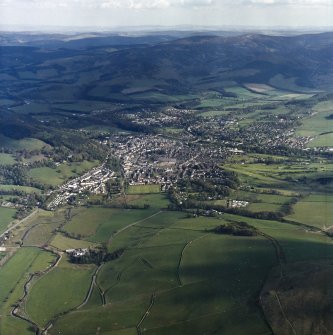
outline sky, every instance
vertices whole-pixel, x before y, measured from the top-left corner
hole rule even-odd
[[[276,26],[291,27],[323,27],[328,26],[333,27],[333,0],[0,0],[0,27],[17,26],[31,27],[31,29],[41,29],[46,26],[69,27],[103,27],[107,28],[137,26],[167,26],[172,27],[182,25],[222,27],[229,26],[272,27]]]

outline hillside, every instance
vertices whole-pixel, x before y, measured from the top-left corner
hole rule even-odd
[[[197,36],[162,42],[160,37],[132,40],[115,38],[95,37],[88,44],[87,39],[73,40],[54,45],[41,47],[21,46],[2,46],[0,50],[2,71],[0,75],[2,92],[2,98],[49,100],[51,90],[59,92],[66,91],[61,97],[62,101],[81,99],[118,101],[129,98],[135,101],[150,100],[140,96],[141,91],[168,95],[196,93],[204,91],[214,91],[223,92],[231,85],[242,85],[246,83],[270,84],[279,88],[286,88],[288,82],[292,81],[301,92],[303,87],[321,89],[331,88],[330,76],[333,71],[333,33],[320,34],[283,37],[279,36],[245,35],[232,37],[210,36]],[[66,47],[67,43],[90,46],[81,50]],[[94,46],[105,43],[109,46]],[[144,44],[148,39],[152,43]]]

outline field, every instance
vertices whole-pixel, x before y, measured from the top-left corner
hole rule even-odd
[[[326,229],[333,226],[332,220],[333,214],[333,201],[331,197],[324,194],[315,197],[311,196],[307,197],[303,199],[296,204],[293,209],[294,213],[286,218],[290,220],[307,224],[311,226],[317,227],[322,229]]]
[[[14,158],[11,154],[1,153],[0,154],[0,165],[13,165],[15,163],[15,159]]]
[[[187,218],[183,213],[173,212],[162,212],[127,228],[112,239],[110,246],[112,250],[121,247],[127,248],[124,255],[118,260],[103,264],[97,278],[97,284],[100,290],[104,292],[105,306],[96,289],[85,307],[67,314],[56,322],[50,333],[54,334],[61,333],[71,335],[78,331],[82,334],[91,334],[98,330],[103,334],[131,334],[136,327],[148,334],[182,334],[190,330],[194,334],[199,334],[210,328],[220,334],[264,334],[270,332],[255,302],[255,298],[272,266],[276,265],[278,261],[271,241],[265,237],[241,237],[212,234],[209,230],[224,222],[246,221],[277,241],[282,248],[288,263],[333,257],[333,248],[328,237],[315,233],[310,233],[300,227],[285,223],[246,218],[235,215],[224,214],[223,218]],[[240,319],[244,320],[241,325],[236,321]],[[247,273],[246,281],[242,276]]]
[[[314,147],[319,146],[328,147],[333,146],[332,129],[333,119],[329,118],[332,113],[332,108],[331,110],[332,102],[330,101],[321,102],[314,107],[314,112],[312,116],[303,120],[302,125],[298,128],[297,133],[302,136],[310,136],[315,138],[309,142],[308,147]]]
[[[37,188],[25,186],[13,185],[7,185],[1,184],[0,186],[0,190],[7,191],[21,191],[27,193],[41,193],[41,190],[37,189]]]
[[[129,194],[142,194],[159,193],[160,191],[160,185],[132,185],[134,186],[129,186],[128,193]]]
[[[89,208],[84,210],[80,210],[77,214],[73,216],[72,220],[67,223],[64,228],[69,233],[89,241],[98,243],[107,242],[112,235],[117,233],[117,231],[127,226],[143,219],[158,211],[154,208],[147,210],[136,209],[130,210],[102,208]]]
[[[93,245],[94,244],[83,240],[78,240],[70,238],[68,238],[62,235],[58,234],[57,234],[50,243],[50,245],[60,250],[66,251],[64,250],[75,248],[73,249],[83,248],[87,248]]]
[[[36,150],[40,150],[43,148],[49,148],[51,147],[42,141],[34,138],[26,138],[19,140],[12,139],[4,136],[0,134],[0,142],[2,146],[8,149],[15,150],[25,150],[23,149],[30,151]]]
[[[35,180],[41,183],[48,185],[56,186],[62,184],[71,177],[76,176],[92,168],[98,164],[97,160],[93,162],[86,161],[78,163],[64,163],[60,165],[56,168],[43,167],[39,168],[34,168],[29,171],[29,176]]]
[[[84,299],[87,293],[91,276],[94,268],[91,266],[87,266],[81,267],[68,265],[66,260],[62,260],[58,266],[34,284],[27,299],[26,308],[27,313],[39,326],[45,326],[48,321],[59,314],[67,311],[79,305]]]
[[[253,293],[258,291],[271,266],[275,261],[274,251],[271,246],[270,242],[261,237],[247,238],[220,236],[204,231],[217,225],[222,221],[212,218],[187,219],[182,213],[172,212],[163,212],[131,226],[113,238],[110,247],[115,249],[121,246],[126,247],[126,252],[119,260],[107,263],[102,267],[97,278],[97,284],[105,293],[106,305],[102,307],[101,300],[94,298],[84,309],[72,312],[57,321],[51,332],[57,335],[59,331],[66,334],[74,334],[78,331],[82,334],[92,334],[99,328],[101,333],[109,334],[122,330],[124,334],[131,333],[136,326],[147,333],[162,334],[171,333],[182,334],[185,329],[193,329],[194,335],[208,327],[229,334],[239,331],[239,335],[245,333],[246,327],[260,333],[268,332],[264,321],[259,322],[261,317],[253,299]],[[241,317],[245,319],[246,326],[239,328],[232,321]],[[253,274],[244,281],[240,279],[242,271],[249,271]],[[153,307],[149,308],[151,299],[155,300]],[[142,316],[149,310],[149,314],[141,321]],[[248,308],[254,311],[248,315]],[[243,308],[235,308],[243,303]],[[241,263],[235,259],[244,259]]]
[[[0,207],[0,233],[1,233],[7,229],[7,227],[11,221],[13,221],[14,216],[16,212],[16,210],[15,209],[7,208]]]
[[[29,335],[34,334],[28,323],[16,318],[13,318],[10,314],[14,304],[24,295],[23,287],[27,280],[29,273],[45,270],[54,260],[54,256],[50,253],[42,251],[36,248],[25,248],[20,250],[1,268],[0,279],[1,288],[0,297],[0,312],[2,316],[0,320],[0,330],[1,334],[17,335],[16,334]]]

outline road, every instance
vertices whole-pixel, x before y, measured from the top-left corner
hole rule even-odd
[[[21,224],[25,222],[25,221],[29,219],[33,216],[38,213],[39,209],[38,208],[36,209],[26,217],[19,221],[15,224],[9,228],[0,235],[0,239],[1,239],[7,234],[13,230]]]

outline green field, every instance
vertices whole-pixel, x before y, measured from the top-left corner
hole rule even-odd
[[[50,245],[60,250],[66,251],[64,250],[70,249],[87,248],[93,245],[93,243],[87,241],[74,239],[66,237],[60,234],[58,234],[51,240]]]
[[[155,193],[159,193],[161,188],[160,185],[132,185],[134,186],[129,186],[128,193],[129,194],[146,194]]]
[[[16,162],[14,158],[11,154],[1,153],[0,154],[0,165],[12,165],[16,163],[14,162]]]
[[[40,140],[33,138],[26,138],[18,140],[12,139],[4,136],[0,134],[0,142],[2,147],[13,150],[28,150],[26,151],[40,150],[43,148],[49,148],[51,147],[44,142]]]
[[[315,138],[307,144],[310,147],[314,147],[318,146],[329,147],[333,146],[332,128],[333,124],[333,119],[328,118],[332,113],[332,101],[325,101],[319,103],[314,107],[314,111],[313,115],[303,120],[302,125],[298,128],[297,133],[302,136],[310,136]]]
[[[316,137],[310,142],[309,141],[308,147],[333,147],[333,133],[329,133],[327,134],[323,134]]]
[[[48,321],[59,314],[67,311],[78,306],[84,299],[87,293],[94,268],[93,266],[80,266],[82,267],[67,264],[67,260],[62,260],[57,268],[54,269],[34,284],[29,294],[26,305],[26,311],[31,318],[38,324],[44,327]]]
[[[99,243],[106,242],[119,230],[127,226],[143,219],[144,219],[158,211],[153,208],[146,210],[138,210],[136,209],[130,210],[102,208],[89,208],[79,210],[76,215],[73,216],[72,220],[65,225],[65,230],[70,233],[90,241]]]
[[[277,204],[267,203],[253,203],[246,207],[250,212],[278,212],[281,207],[281,206]]]
[[[35,333],[29,328],[29,324],[21,320],[12,317],[10,313],[13,308],[13,304],[17,302],[23,295],[23,287],[28,278],[29,273],[45,270],[54,260],[54,256],[50,253],[42,251],[36,248],[22,248],[1,268],[0,275],[0,283],[1,287],[0,296],[0,312],[2,316],[0,319],[0,334],[17,335],[15,334],[29,335]]]
[[[333,216],[333,201],[331,196],[322,195],[322,196],[313,197],[311,196],[303,199],[296,204],[293,208],[294,213],[286,218],[290,220],[307,224],[311,226],[317,227],[322,229],[326,229],[333,226],[332,218]]]
[[[43,167],[39,168],[34,168],[29,171],[29,176],[35,180],[43,184],[55,186],[63,184],[67,180],[71,177],[75,177],[92,168],[98,164],[97,160],[93,162],[87,161],[76,163],[64,163],[60,165],[56,168]]]
[[[23,241],[24,246],[37,246],[41,247],[47,244],[51,241],[54,236],[56,229],[58,229],[60,225],[62,225],[66,223],[65,215],[66,211],[64,210],[60,210],[56,212],[45,211],[39,210],[37,216],[33,217],[32,224],[27,232]]]
[[[16,211],[15,209],[0,207],[0,233],[1,233],[6,230],[10,222],[13,221]]]
[[[118,260],[104,264],[98,276],[98,284],[106,294],[106,305],[101,307],[101,301],[95,296],[88,307],[68,314],[59,320],[52,329],[51,333],[75,334],[78,330],[81,334],[92,334],[98,329],[103,334],[131,333],[147,310],[154,294],[154,304],[146,318],[139,326],[141,330],[152,334],[183,333],[185,329],[191,329],[193,334],[198,334],[205,329],[218,329],[222,326],[226,334],[234,334],[236,330],[241,334],[246,334],[246,328],[261,333],[267,332],[267,327],[254,303],[253,295],[260,287],[270,267],[275,261],[274,251],[270,243],[263,238],[244,238],[223,236],[207,233],[205,229],[215,227],[221,221],[213,218],[186,219],[182,213],[172,212],[164,212],[139,223],[116,236],[111,243],[112,247],[128,246],[125,254]],[[238,327],[230,320],[236,320],[243,317],[246,321],[244,327]],[[245,280],[241,280],[243,271],[252,274]],[[235,312],[240,303],[244,306]],[[254,311],[248,314],[248,308]]]
[[[7,191],[21,191],[27,193],[41,193],[41,190],[33,187],[24,186],[14,185],[5,185],[1,184],[0,186],[0,190]]]

